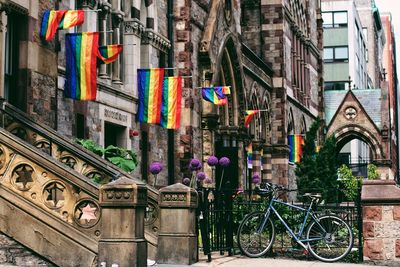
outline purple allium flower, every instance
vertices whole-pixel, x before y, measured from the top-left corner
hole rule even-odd
[[[209,157],[207,161],[207,164],[210,166],[216,166],[218,163],[218,159],[217,157],[212,155],[212,156]]]
[[[161,172],[162,170],[162,164],[158,162],[153,162],[150,166],[150,172],[154,175],[155,175]]]
[[[197,159],[192,159],[189,164],[189,168],[193,171],[200,170],[202,166],[200,161]]]
[[[198,181],[202,181],[206,179],[206,174],[204,172],[201,172],[197,173],[197,179]]]
[[[208,178],[207,177],[204,181],[205,184],[211,184],[212,183],[212,179]]]
[[[222,167],[226,167],[229,166],[230,162],[230,159],[227,157],[223,157],[219,159],[219,163]]]
[[[187,178],[187,177],[182,180],[182,181],[184,185],[189,186],[190,182],[190,178]]]
[[[260,174],[256,173],[254,175],[253,173],[252,179],[252,183],[257,184],[259,184],[261,180],[259,175]]]

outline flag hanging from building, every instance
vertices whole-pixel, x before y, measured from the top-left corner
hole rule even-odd
[[[219,99],[223,99],[226,98],[226,95],[230,94],[230,87],[228,86],[215,86],[217,87],[213,87],[216,94]]]
[[[40,36],[43,40],[47,41],[51,41],[54,37],[57,29],[67,29],[75,26],[80,25],[84,22],[84,10],[46,10],[43,14],[40,32]]]
[[[139,102],[137,116],[139,122],[153,123],[158,124],[160,123],[161,115],[162,94],[162,90],[164,75],[164,68],[154,68],[152,69],[138,69],[137,73],[138,85]]]
[[[288,143],[290,151],[289,156],[289,161],[292,162],[300,162],[303,152],[302,149],[302,145],[304,144],[304,140],[302,135],[289,135],[288,138]]]
[[[254,115],[260,112],[260,110],[246,110],[245,113],[246,114],[245,119],[245,127],[248,127]]]
[[[247,163],[248,169],[252,169],[253,165],[253,157],[252,144],[250,141],[249,146],[248,144],[246,151],[247,149]]]
[[[108,64],[116,60],[118,56],[121,52],[123,48],[123,45],[117,44],[118,45],[114,45],[100,46],[98,50],[98,56],[103,63]]]
[[[96,66],[98,43],[98,32],[85,32],[81,33],[66,33],[66,85],[64,91],[65,98],[67,97],[79,100],[96,100],[97,84]]]
[[[170,129],[179,129],[180,125],[181,104],[182,94],[182,77],[168,77],[164,78],[163,85],[162,94],[161,117],[160,125],[165,128]]]
[[[218,96],[214,87],[203,87],[202,90],[202,95],[203,99],[212,103],[219,106],[225,105],[229,102],[227,102],[227,97],[222,92],[222,88],[220,94],[222,95]]]

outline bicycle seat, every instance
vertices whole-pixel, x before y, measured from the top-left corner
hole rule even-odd
[[[308,197],[312,199],[315,198],[313,199],[318,199],[322,197],[320,193],[306,193],[302,196],[307,197]]]

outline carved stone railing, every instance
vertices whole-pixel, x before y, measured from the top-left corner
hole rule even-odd
[[[99,190],[94,183],[75,172],[71,172],[69,168],[19,139],[3,129],[0,129],[0,203],[0,231],[14,238],[21,243],[60,266],[97,266],[98,242],[101,231],[99,223],[101,216],[101,211],[98,200]]]
[[[85,183],[90,184],[96,191],[94,198],[97,198],[99,188],[98,184],[93,183],[93,178],[105,185],[110,182],[121,176],[129,177],[138,183],[143,183],[139,180],[135,179],[131,176],[97,155],[85,149],[48,127],[36,123],[24,113],[6,102],[1,102],[0,109],[0,127],[21,139],[22,143],[30,144],[31,149],[35,147],[50,156],[56,161],[64,164],[64,174],[67,179],[72,175],[82,175],[88,178]],[[145,225],[146,231],[146,238],[149,244],[149,256],[154,259],[157,253],[158,233],[160,226],[160,220],[158,202],[159,191],[148,186],[148,207],[146,213]],[[64,184],[56,184],[54,187],[65,188]],[[0,154],[0,160],[6,155]],[[77,191],[81,186],[76,184]],[[50,157],[46,157],[43,161],[47,161]],[[61,189],[53,189],[57,192]]]

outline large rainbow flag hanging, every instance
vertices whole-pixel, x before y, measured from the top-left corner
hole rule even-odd
[[[248,144],[246,151],[247,149],[247,163],[248,169],[252,169],[253,165],[253,159],[252,161],[253,157],[252,144],[250,141],[249,146]]]
[[[288,138],[288,144],[290,149],[289,160],[291,162],[300,162],[303,152],[302,149],[302,145],[304,144],[304,140],[302,135],[289,135]]]
[[[212,103],[219,106],[225,105],[229,102],[227,102],[227,98],[224,93],[223,96],[219,97],[214,88],[215,87],[203,87],[202,90],[202,95],[203,99]]]
[[[248,127],[254,115],[260,112],[260,110],[246,110],[245,113],[246,114],[245,117],[245,127]]]
[[[64,91],[64,95],[67,97],[79,100],[96,100],[97,84],[96,66],[98,43],[98,32],[84,32],[82,33],[70,33],[66,34],[66,85]]]
[[[43,40],[47,41],[51,41],[54,37],[57,29],[66,29],[82,24],[84,21],[84,10],[46,10],[43,15],[40,32],[40,36]]]
[[[152,69],[138,69],[137,73],[139,101],[137,116],[139,122],[154,123],[159,124],[161,120],[162,89],[164,76],[164,68],[154,68]]]
[[[114,45],[100,46],[98,52],[98,56],[103,63],[108,64],[116,60],[118,56],[121,52],[123,48],[123,45],[117,44]]]
[[[179,129],[180,125],[181,104],[182,92],[182,77],[166,77],[163,82],[162,97],[161,114],[161,118],[160,125],[165,128],[170,129]]]

